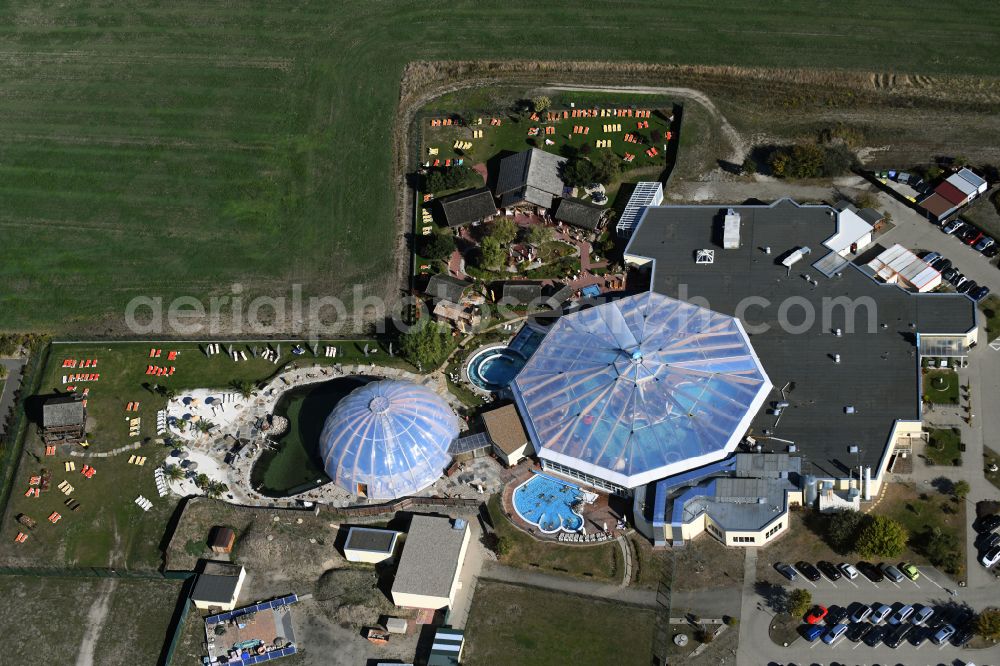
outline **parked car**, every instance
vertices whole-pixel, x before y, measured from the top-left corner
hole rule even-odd
[[[976,230],[971,231],[971,232],[964,234],[962,238],[964,243],[970,246],[974,246],[986,235],[981,232]]]
[[[952,267],[952,263],[949,259],[945,258],[941,258],[932,263],[932,267],[941,272],[942,272]]]
[[[930,607],[919,605],[914,606],[914,613],[911,622],[916,625],[921,626],[926,624],[934,616],[934,610]]]
[[[855,622],[850,625],[846,635],[848,639],[853,642],[860,642],[864,637],[874,626],[865,622]]]
[[[945,624],[934,633],[931,639],[936,645],[940,645],[949,639],[957,630],[950,624]]]
[[[925,262],[931,265],[943,256],[937,252],[929,252],[924,254],[922,258]]]
[[[857,564],[857,569],[867,578],[874,583],[878,583],[883,581],[885,577],[881,571],[871,563],[864,561],[862,561]]]
[[[874,608],[864,604],[855,602],[852,606],[853,609],[850,616],[851,622],[858,623],[864,622],[871,614]],[[873,605],[877,606],[878,604]]]
[[[980,560],[984,567],[990,568],[1000,560],[1000,546],[994,546],[985,552],[982,556]]]
[[[988,236],[984,236],[978,240],[975,244],[973,248],[980,252],[984,252],[988,248],[995,244],[995,240]]]
[[[901,572],[911,580],[915,581],[920,578],[920,572],[913,564],[906,562],[901,562],[898,567]]]
[[[885,604],[879,604],[873,608],[873,612],[870,619],[873,624],[880,624],[892,612],[892,608]]]
[[[819,638],[825,633],[826,629],[825,627],[818,625],[808,625],[800,631],[804,637],[808,642],[813,642]]]
[[[966,294],[970,293],[972,290],[977,289],[979,285],[976,281],[972,280],[968,280],[958,286],[957,290],[959,293]]]
[[[956,272],[949,281],[953,286],[957,288],[961,286],[967,279],[961,272]]]
[[[969,608],[962,608],[957,610],[950,622],[957,630],[970,626],[975,615]]]
[[[843,636],[848,631],[848,626],[844,624],[837,624],[829,628],[829,629],[823,637],[823,642],[829,645],[833,644]]]
[[[826,577],[832,581],[836,581],[842,578],[842,574],[830,561],[821,561],[816,564],[819,569]]]
[[[965,646],[972,638],[975,632],[973,628],[971,626],[960,629],[957,629],[951,639],[951,643],[955,646],[960,648]]]
[[[896,567],[885,563],[880,563],[879,567],[885,576],[891,579],[892,581],[897,583],[903,580],[904,576]]]
[[[990,532],[1000,527],[1000,514],[992,514],[981,519],[978,531],[983,532]]]
[[[815,582],[821,579],[821,575],[819,570],[809,562],[798,561],[795,566],[798,571],[810,581]]]
[[[894,649],[898,647],[912,628],[912,625],[906,624],[904,623],[892,628],[885,638],[885,644]]]
[[[990,549],[1000,544],[1000,533],[993,532],[981,537],[980,548],[985,551]]]
[[[995,243],[983,250],[983,255],[988,258],[992,258],[1000,254],[1000,244]]]
[[[908,639],[912,646],[918,647],[923,644],[923,642],[928,639],[933,632],[934,631],[925,626],[914,626],[910,633],[908,635]]]
[[[816,605],[808,612],[805,619],[808,624],[819,624],[826,616],[829,610],[825,607],[820,605]]]
[[[900,608],[890,616],[888,622],[894,625],[905,623],[908,618],[913,614],[914,610],[913,606],[907,604]]]
[[[969,294],[972,299],[978,302],[982,300],[989,295],[990,291],[989,287],[984,285],[979,287],[973,292]]]
[[[857,569],[853,565],[843,562],[838,565],[838,569],[849,579],[853,580],[858,577],[859,573]]]
[[[835,605],[831,605],[828,609],[828,612],[825,620],[828,625],[832,625],[839,624],[848,617],[848,611],[843,607]]]
[[[889,627],[882,625],[875,626],[864,635],[863,642],[870,647],[874,647],[880,643],[888,631]]]
[[[952,235],[959,231],[965,224],[961,221],[956,219],[942,226],[942,231],[947,234]]]
[[[797,579],[798,575],[794,568],[790,564],[779,562],[773,566],[776,570],[790,581],[794,581]]]
[[[951,282],[955,277],[955,276],[960,274],[957,268],[952,267],[942,271],[942,278],[946,281]]]

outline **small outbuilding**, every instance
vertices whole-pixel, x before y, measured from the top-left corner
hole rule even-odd
[[[464,634],[463,630],[447,627],[441,627],[436,630],[427,664],[429,666],[457,666],[461,663],[461,659],[464,646]]]
[[[466,293],[472,285],[472,283],[446,274],[434,274],[429,280],[424,293],[435,302],[446,301],[453,303],[461,303]]]
[[[233,610],[236,606],[238,598],[246,577],[246,570],[241,566],[217,562],[204,562],[191,593],[191,599],[196,607],[203,610],[218,609],[225,611]]]
[[[448,226],[453,228],[486,222],[493,219],[498,213],[493,196],[486,187],[463,191],[440,200],[440,205]]]
[[[564,198],[559,201],[553,218],[558,222],[562,222],[585,230],[596,231],[601,225],[605,217],[605,208],[575,199]]]
[[[508,467],[515,465],[528,456],[534,453],[534,449],[527,435],[520,417],[516,408],[512,403],[483,413],[481,417],[492,444],[494,453]]]
[[[209,541],[209,546],[214,553],[223,554],[231,553],[234,545],[236,536],[234,531],[231,527],[215,526],[212,530]]]
[[[345,558],[349,561],[376,564],[391,559],[394,555],[400,532],[391,530],[361,527],[351,527],[344,548]]]
[[[47,445],[81,443],[85,438],[87,411],[84,402],[75,394],[54,396],[45,401],[42,410],[42,438]]]
[[[424,515],[413,515],[391,590],[393,604],[402,607],[428,609],[439,609],[452,606],[459,584],[459,577],[470,539],[470,528],[466,520]]]

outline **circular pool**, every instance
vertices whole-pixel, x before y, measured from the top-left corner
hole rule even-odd
[[[466,367],[468,377],[470,382],[483,391],[497,392],[505,389],[516,376],[526,362],[522,355],[506,347],[498,346],[484,349],[473,355]]]

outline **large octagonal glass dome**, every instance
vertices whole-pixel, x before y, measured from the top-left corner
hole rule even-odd
[[[721,459],[735,448],[772,387],[738,319],[652,292],[648,292],[567,315],[558,320],[511,386],[539,456],[628,489]]]
[[[320,452],[326,472],[335,483],[353,494],[387,500],[414,494],[435,482],[452,460],[447,449],[459,432],[458,420],[446,401],[431,389],[411,382],[398,380],[383,380],[369,383],[356,389],[338,403],[326,420],[320,439]]]

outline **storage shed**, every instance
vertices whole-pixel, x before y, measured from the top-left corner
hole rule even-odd
[[[426,609],[439,609],[452,606],[459,583],[459,577],[470,539],[470,530],[466,520],[424,515],[413,515],[391,592],[392,600],[397,606]]]
[[[392,558],[394,554],[400,532],[391,530],[361,527],[350,527],[344,550],[345,558],[349,561],[376,564]]]

